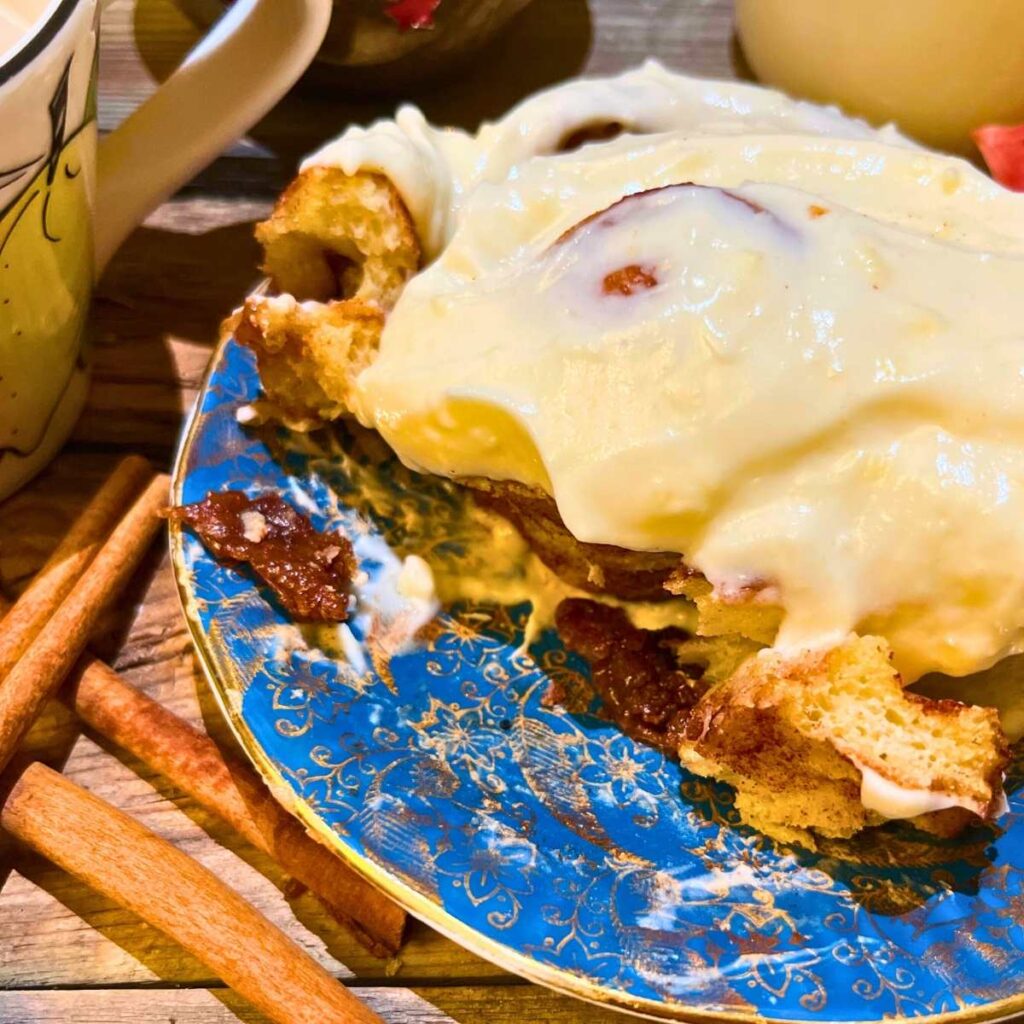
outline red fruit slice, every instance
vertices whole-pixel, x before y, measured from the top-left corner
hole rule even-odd
[[[1024,124],[1018,125],[985,125],[972,131],[972,137],[979,149],[994,179],[1005,187],[1015,191],[1024,191]]]
[[[441,0],[390,0],[385,7],[385,12],[398,26],[401,30],[429,28],[433,26],[434,14],[440,4]]]

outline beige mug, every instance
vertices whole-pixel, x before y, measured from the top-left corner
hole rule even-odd
[[[795,96],[838,105],[877,124],[894,122],[905,132],[933,147],[970,154],[973,150],[969,133],[984,123],[1016,124],[1024,120],[1024,0],[736,0],[736,30],[747,60],[758,78]]]
[[[0,499],[15,491],[50,460],[69,434],[85,402],[89,367],[83,339],[93,283],[121,242],[149,212],[253,124],[280,98],[311,62],[325,36],[332,0],[238,0],[156,93],[113,132],[99,140],[96,125],[97,40],[101,10],[97,0],[0,0]]]

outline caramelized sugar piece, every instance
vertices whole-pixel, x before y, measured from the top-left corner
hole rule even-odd
[[[603,278],[602,289],[604,294],[630,296],[637,290],[654,288],[658,282],[656,274],[653,268],[641,266],[637,264],[630,264],[608,274]]]
[[[277,494],[265,493],[253,498],[240,491],[209,493],[201,502],[168,509],[168,518],[187,524],[217,558],[227,562],[248,564],[268,586],[289,613],[303,620],[329,622],[344,622],[348,615],[349,599],[356,563],[351,543],[343,535],[319,533],[307,518],[296,511]]]
[[[557,629],[566,646],[582,655],[591,666],[593,683],[602,700],[602,714],[633,738],[654,746],[672,757],[676,756],[689,713],[706,688],[701,683],[702,667],[698,665],[679,665],[673,647],[688,637],[682,629],[643,630],[633,626],[623,610],[585,599],[570,598],[562,601],[556,612]]]

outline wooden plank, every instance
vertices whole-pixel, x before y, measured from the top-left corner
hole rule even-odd
[[[253,223],[268,212],[268,202],[183,197],[164,205],[130,238],[109,269],[98,289],[93,318],[93,385],[87,407],[72,438],[77,449],[124,447],[126,440],[163,466],[168,466],[175,450],[182,419],[194,402],[222,321],[258,279],[258,250],[252,236]]]
[[[624,1024],[637,1018],[619,1012],[590,1005],[534,985],[522,984],[478,987],[458,985],[449,987],[417,988],[413,992],[461,1024],[583,1024]],[[396,1017],[387,1019],[402,1024],[401,1009]],[[416,1018],[406,1018],[412,1023]]]
[[[267,1019],[227,992],[198,989],[181,991],[138,991],[124,990],[0,992],[0,1024],[167,1024],[172,1021],[178,1024],[266,1024]]]
[[[264,1024],[267,1020],[224,989],[196,989],[177,991],[149,988],[145,990],[30,991],[0,992],[0,1024],[167,1024],[170,1020],[180,1024]],[[611,1010],[590,1006],[535,986],[515,985],[492,987],[453,985],[410,989],[387,987],[354,987],[360,997],[391,1024],[580,1024],[623,1024],[631,1018]]]
[[[267,1019],[229,991],[200,989],[177,991],[147,989],[143,991],[119,990],[68,991],[0,992],[0,1024],[169,1024],[268,1024]],[[452,1018],[415,993],[402,989],[379,988],[359,991],[360,997],[385,1017],[389,1024],[451,1024]]]

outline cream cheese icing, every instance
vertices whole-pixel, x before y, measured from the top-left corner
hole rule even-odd
[[[906,819],[964,805],[957,797],[937,791],[900,786],[866,766],[858,764],[857,768],[861,773],[861,802],[865,808],[891,820]]]
[[[356,411],[411,467],[441,474],[517,480],[551,492],[568,529],[580,540],[679,553],[723,592],[760,580],[774,584],[785,614],[776,646],[792,649],[829,643],[853,630],[886,636],[907,679],[934,670],[960,676],[1022,648],[1024,566],[1024,198],[1006,192],[962,160],[922,150],[896,135],[757,87],[686,78],[650,64],[615,79],[572,82],[541,94],[475,134],[432,129],[413,107],[366,130],[350,131],[306,162],[380,170],[393,180],[409,207],[432,263],[407,286],[385,327],[379,357],[357,380]],[[607,122],[624,125],[626,134],[564,154],[555,151],[573,130]]]

